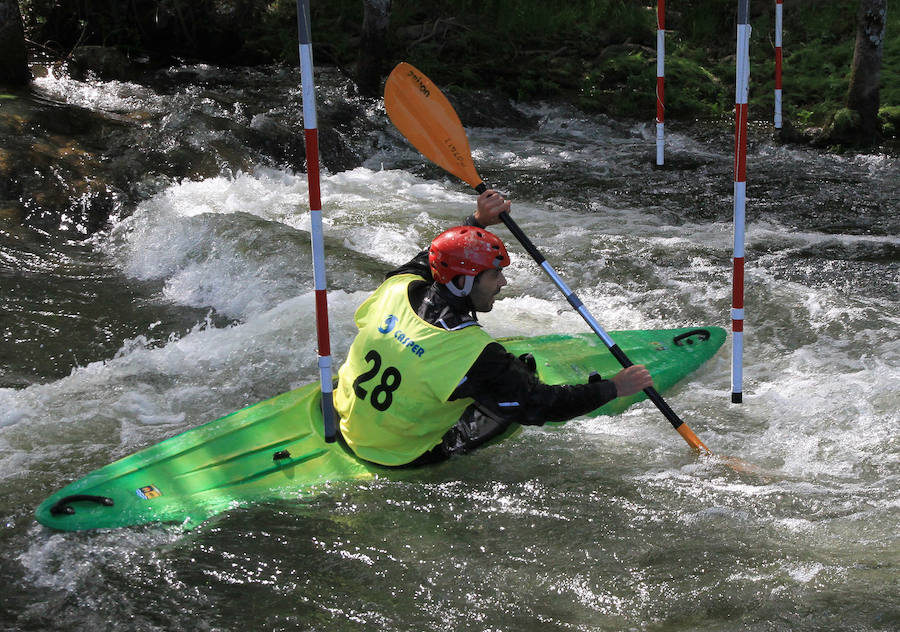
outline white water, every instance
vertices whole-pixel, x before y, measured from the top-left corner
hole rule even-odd
[[[107,359],[76,367],[68,377],[19,389],[0,389],[0,475],[15,501],[4,505],[6,537],[3,572],[23,602],[31,590],[40,596],[3,624],[44,627],[61,612],[74,617],[73,630],[135,620],[135,629],[175,629],[196,624],[196,612],[214,629],[253,629],[261,620],[285,627],[420,629],[581,629],[888,629],[895,622],[900,474],[900,367],[897,265],[873,265],[854,253],[897,250],[897,235],[837,234],[790,223],[776,213],[749,223],[744,405],[730,405],[730,354],[727,348],[666,399],[716,454],[737,456],[764,472],[736,473],[717,460],[697,461],[655,409],[647,403],[609,421],[577,420],[558,432],[530,428],[518,441],[423,475],[421,480],[337,490],[304,509],[287,505],[242,510],[187,535],[174,528],[148,527],[95,534],[56,534],[34,524],[31,514],[37,503],[66,482],[152,443],[317,377],[305,175],[262,165],[249,172],[172,184],[94,240],[94,251],[124,276],[159,286],[148,302],[207,310],[233,322],[217,326],[211,319],[160,338],[158,321]],[[517,221],[607,330],[729,324],[732,227],[726,219],[703,220],[682,200],[702,197],[686,173],[658,186],[687,196],[629,194],[620,183],[647,176],[637,147],[648,139],[649,128],[623,129],[545,108],[546,123],[537,132],[510,137],[510,130],[472,130],[475,159],[487,174],[508,173]],[[386,270],[411,258],[429,239],[473,210],[474,194],[449,179],[424,179],[391,165],[410,159],[409,149],[381,150],[362,167],[322,177],[333,355],[339,364],[355,331],[351,315]],[[519,247],[511,243],[510,284],[483,323],[494,336],[584,331],[585,325]],[[535,173],[549,183],[572,172],[617,180],[598,194],[552,187],[545,197],[526,186]],[[852,167],[887,182],[897,160],[881,156],[825,157],[816,159],[835,171]],[[672,147],[701,160],[727,159],[728,151],[673,133]],[[147,589],[178,594],[159,624],[137,600]],[[810,151],[763,146],[757,160],[805,161]],[[268,605],[263,612],[236,606],[244,594]],[[840,605],[829,611],[818,594]]]

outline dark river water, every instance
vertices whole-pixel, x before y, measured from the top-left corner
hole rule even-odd
[[[118,458],[228,412],[317,378],[308,209],[298,71],[185,66],[129,82],[42,77],[30,91],[0,100],[3,145],[31,162],[16,168],[0,213],[0,478],[3,482],[0,626],[5,630],[760,630],[900,630],[900,312],[900,166],[896,155],[832,153],[774,142],[768,123],[754,123],[749,144],[744,404],[730,403],[731,343],[666,398],[715,454],[739,457],[759,471],[735,471],[718,458],[697,459],[653,406],[644,403],[615,418],[574,420],[560,429],[530,428],[514,440],[402,479],[328,486],[315,496],[236,509],[189,531],[158,525],[88,533],[56,533],[35,523],[33,509],[58,488]],[[512,198],[515,219],[607,330],[730,324],[732,233],[732,134],[730,123],[669,124],[666,167],[656,169],[653,124],[612,121],[555,105],[490,103],[459,103],[481,176]],[[320,74],[319,104],[324,172],[322,186],[333,354],[341,361],[353,336],[352,313],[385,273],[475,208],[473,192],[423,161],[390,126],[380,103],[354,98],[337,72]],[[483,322],[494,336],[585,331],[585,325],[502,227],[511,251],[510,283]]]

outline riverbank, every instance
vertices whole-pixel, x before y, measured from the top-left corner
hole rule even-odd
[[[617,118],[645,120],[655,117],[656,3],[613,0],[584,0],[557,5],[536,0],[445,3],[433,0],[394,6],[385,43],[379,50],[385,75],[398,61],[411,61],[449,91],[487,90],[505,100],[562,102]],[[273,64],[297,67],[296,4],[291,0],[264,2],[170,3],[165,7],[135,0],[134,15],[117,18],[115,12],[100,13],[100,0],[64,9],[44,0],[27,1],[25,13],[34,53],[65,60],[79,72],[91,71],[112,79],[129,75],[128,63],[142,67],[194,60],[229,66]],[[857,0],[827,2],[800,0],[787,4],[784,15],[784,111],[788,141],[808,142],[844,107],[854,46]],[[705,1],[687,0],[670,6],[666,20],[666,116],[669,121],[729,118],[734,104],[735,6],[730,0]],[[335,66],[350,78],[356,72],[364,4],[358,0],[336,0],[312,5],[313,38],[317,63]],[[754,120],[772,120],[774,96],[774,5],[752,5],[750,117]],[[896,151],[900,117],[900,69],[900,14],[889,12],[882,71],[881,120],[886,147]],[[121,52],[121,60],[75,53],[76,47],[102,43]]]

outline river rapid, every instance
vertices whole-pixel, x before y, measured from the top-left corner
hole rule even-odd
[[[897,156],[881,153],[837,155],[774,142],[768,123],[754,123],[749,146],[744,403],[730,403],[731,344],[665,398],[717,456],[699,460],[652,405],[644,402],[619,417],[575,420],[558,429],[529,428],[514,440],[400,479],[325,486],[315,494],[226,512],[191,531],[157,525],[87,533],[57,533],[35,523],[32,510],[54,491],[98,467],[233,410],[317,379],[307,184],[303,165],[298,71],[185,66],[134,83],[47,76],[0,108],[27,122],[3,141],[54,148],[78,135],[80,151],[97,159],[75,184],[70,152],[22,176],[25,198],[61,185],[69,200],[25,225],[12,213],[0,225],[2,328],[0,395],[0,478],[3,486],[0,627],[5,630],[718,630],[895,630],[900,628],[900,334],[900,169]],[[655,169],[653,125],[613,121],[556,105],[475,102],[460,108],[481,177],[513,199],[513,216],[607,330],[730,324],[732,229],[732,134],[729,122],[668,126],[667,166]],[[339,364],[354,334],[353,311],[384,275],[474,209],[474,192],[422,160],[391,127],[379,102],[356,99],[338,72],[323,71],[318,93],[325,169],[322,186],[333,355]],[[494,336],[584,331],[586,326],[503,227],[496,228],[511,250],[510,282],[482,324]],[[108,217],[95,231],[84,208],[101,197]],[[717,455],[738,457],[754,468],[734,469]]]

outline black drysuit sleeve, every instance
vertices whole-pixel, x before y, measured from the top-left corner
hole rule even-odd
[[[611,380],[600,380],[590,383],[574,385],[546,385],[518,358],[511,354],[499,343],[490,343],[484,349],[450,399],[472,397],[483,411],[496,418],[525,425],[540,425],[549,421],[564,421],[586,414],[617,397],[616,385]]]

